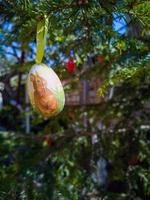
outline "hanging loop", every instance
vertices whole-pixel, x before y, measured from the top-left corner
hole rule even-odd
[[[48,28],[48,18],[45,14],[44,17],[41,19],[40,20],[37,24],[36,42],[37,47],[36,52],[36,62],[37,64],[41,63],[44,55],[44,51],[46,40],[46,36]]]

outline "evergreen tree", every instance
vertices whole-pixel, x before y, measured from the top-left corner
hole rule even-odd
[[[149,120],[150,116],[149,109],[150,48],[149,44],[150,38],[150,2],[146,0],[124,0],[120,1],[110,0],[106,1],[96,0],[77,0],[73,1],[65,0],[61,1],[47,0],[2,0],[0,4],[0,50],[1,54],[0,69],[0,89],[3,99],[3,107],[0,111],[0,195],[0,199],[26,199],[45,200],[50,199],[54,200],[107,199],[150,199],[150,177],[149,172],[150,164],[149,153],[150,148],[149,131],[150,127]],[[25,88],[26,78],[30,68],[35,63],[36,41],[36,30],[38,22],[42,21],[45,15],[49,22],[48,27],[47,40],[43,62],[53,68],[62,80],[69,80],[64,88],[66,93],[79,89],[78,84],[85,81],[91,83],[93,77],[101,80],[97,94],[101,99],[101,103],[92,105],[83,104],[79,106],[67,106],[58,116],[46,120],[32,109],[28,110]],[[65,64],[71,55],[77,70],[72,74],[67,71]],[[27,135],[27,120],[30,116],[30,133]],[[124,24],[119,29],[119,23]]]

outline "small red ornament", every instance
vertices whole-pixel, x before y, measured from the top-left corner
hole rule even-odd
[[[138,155],[134,154],[131,154],[130,158],[129,159],[128,164],[134,166],[134,165],[138,165],[139,164],[139,160]]]
[[[44,138],[44,146],[49,146],[49,147],[53,146],[53,142],[52,138],[48,135],[47,134]]]
[[[77,5],[83,5],[88,4],[88,0],[77,0]]]
[[[76,72],[75,71],[76,66],[72,58],[70,57],[68,60],[67,65],[66,63],[66,67],[68,71],[68,72],[72,73]]]
[[[101,55],[97,57],[97,59],[100,64],[104,64],[105,60],[104,56]]]

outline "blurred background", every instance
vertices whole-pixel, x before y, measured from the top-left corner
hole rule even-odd
[[[0,0],[0,200],[108,200],[150,200],[150,137],[149,133],[150,127],[150,46],[150,2],[146,0],[73,0]],[[49,21],[45,52],[43,62],[53,69],[59,77],[64,87],[66,102],[63,111],[55,117],[44,118],[31,108],[26,90],[26,80],[30,69],[35,62],[36,46],[36,30],[37,24],[43,17],[46,13]]]

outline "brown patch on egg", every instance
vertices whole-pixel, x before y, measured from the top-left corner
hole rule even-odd
[[[48,116],[50,113],[53,114],[56,112],[58,105],[57,100],[53,93],[47,88],[47,81],[42,77],[37,74],[30,74],[30,79],[33,85],[34,91],[34,99],[35,105],[38,109],[44,116]]]

